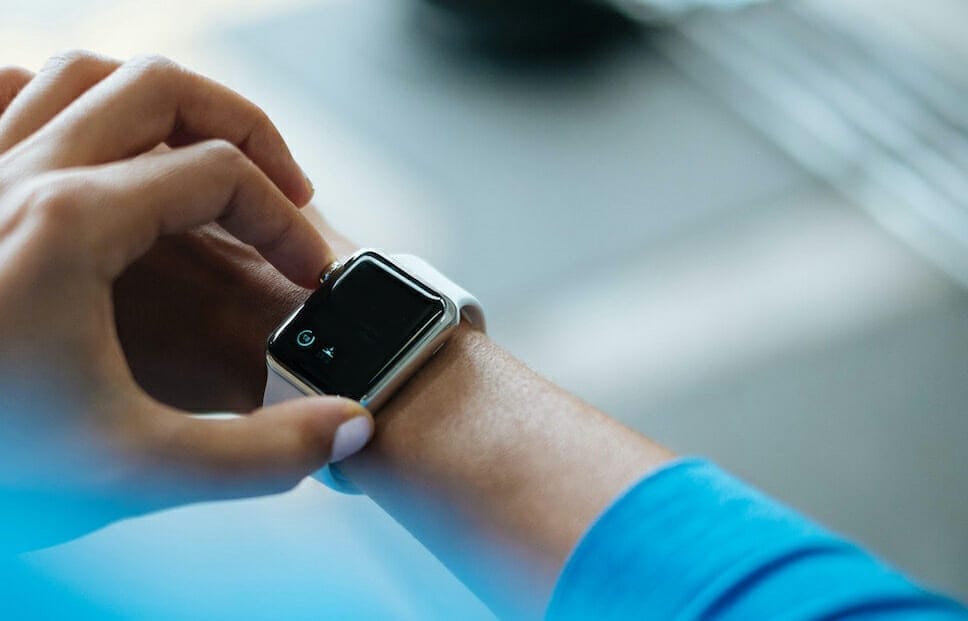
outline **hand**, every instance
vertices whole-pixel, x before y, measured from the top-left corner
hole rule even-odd
[[[162,59],[148,58],[122,64],[78,53],[49,63],[35,78],[22,71],[0,71],[0,106],[15,94],[7,109],[0,108],[0,449],[0,506],[31,526],[32,541],[5,541],[9,545],[47,544],[131,514],[195,501],[275,492],[286,489],[328,461],[359,449],[372,432],[372,418],[357,403],[337,398],[302,398],[229,421],[192,418],[150,397],[135,383],[117,336],[112,296],[115,280],[159,241],[213,223],[251,247],[297,286],[312,286],[333,253],[295,206],[308,201],[311,191],[277,131],[258,108],[225,88]],[[210,227],[202,236],[225,240]]]
[[[137,383],[153,397],[169,405],[194,412],[229,409],[247,411],[260,406],[266,379],[265,346],[268,333],[308,296],[309,291],[285,278],[252,247],[237,240],[216,225],[206,225],[181,234],[165,236],[123,273],[115,283],[115,314],[120,341]],[[0,111],[26,86],[30,84],[0,120],[0,151],[22,138],[115,70],[119,63],[85,53],[74,53],[52,60],[34,81],[26,70],[11,68],[0,71]],[[290,161],[282,176],[288,175],[289,195],[299,206],[312,195],[302,174]],[[332,230],[324,231],[338,254],[347,254],[356,248]],[[256,150],[251,156],[271,160],[276,149],[286,156],[285,145],[277,138],[271,149]],[[184,132],[178,132],[167,141],[177,145],[187,140]],[[249,109],[254,106],[231,95]],[[315,278],[308,285],[316,287]]]

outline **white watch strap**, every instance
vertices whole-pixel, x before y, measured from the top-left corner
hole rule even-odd
[[[438,291],[453,300],[459,309],[463,318],[468,321],[477,329],[484,332],[486,328],[483,309],[478,299],[448,278],[431,265],[422,259],[414,255],[404,254],[394,254],[389,257],[403,269],[433,289]]]
[[[304,392],[287,381],[277,372],[270,366],[268,366],[268,374],[265,392],[263,401],[264,405],[271,405],[300,397],[307,396]]]

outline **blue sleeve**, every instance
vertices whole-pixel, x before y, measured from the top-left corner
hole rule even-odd
[[[551,621],[630,619],[712,619],[754,621],[758,619],[967,619],[968,612],[955,601],[927,592],[850,542],[830,533],[703,460],[690,459],[675,462],[637,482],[602,515],[580,541],[559,578],[546,616]]]

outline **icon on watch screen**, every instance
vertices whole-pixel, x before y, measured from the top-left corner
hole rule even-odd
[[[331,346],[321,348],[316,354],[316,358],[320,360],[325,364],[331,363],[335,358],[335,348]]]
[[[305,349],[310,347],[316,342],[316,336],[311,330],[307,329],[298,333],[295,340],[298,347]]]

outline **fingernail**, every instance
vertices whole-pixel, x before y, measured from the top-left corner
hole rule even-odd
[[[315,192],[314,186],[312,182],[306,173],[300,169],[303,173],[303,177],[305,185],[309,196],[311,200]]]
[[[356,453],[366,445],[373,433],[373,425],[371,417],[367,415],[358,415],[344,422],[338,427],[335,434],[330,458],[330,462],[338,462]]]

